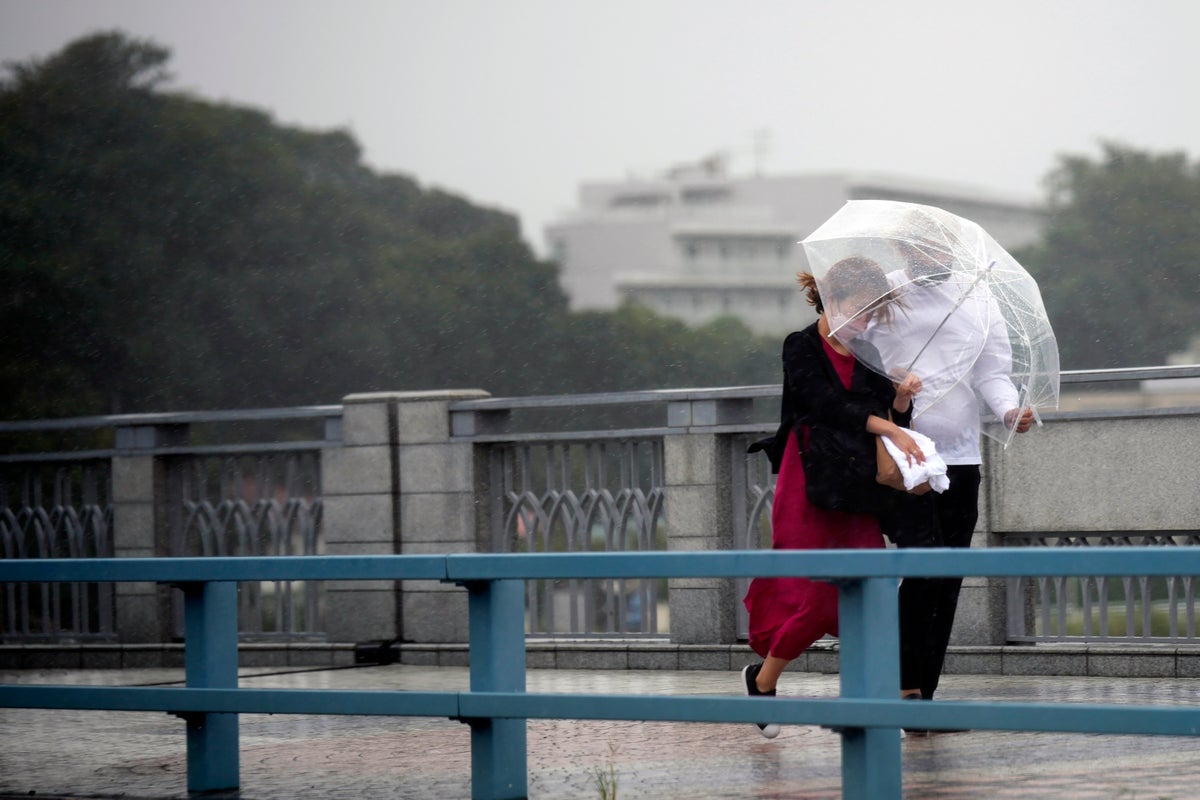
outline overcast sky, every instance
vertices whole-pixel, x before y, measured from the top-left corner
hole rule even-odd
[[[367,164],[380,171],[397,172],[519,215],[527,241],[542,252],[544,224],[573,205],[581,181],[646,175],[720,151],[730,154],[733,173],[865,170],[963,183],[1036,199],[1059,154],[1098,156],[1102,138],[1157,152],[1182,150],[1194,159],[1200,142],[1200,3],[1193,0],[911,0],[907,2],[846,0],[370,0],[0,0],[0,62],[43,58],[91,31],[116,29],[170,48],[174,89],[270,111],[279,122],[314,129],[347,128],[361,144]],[[766,132],[768,147],[755,157],[757,132]]]

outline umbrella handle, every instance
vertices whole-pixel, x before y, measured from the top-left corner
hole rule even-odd
[[[1028,384],[1021,384],[1019,391],[1019,402],[1017,408],[1017,414],[1013,421],[1012,427],[1007,427],[1007,434],[1003,443],[1003,448],[1006,449],[1016,435],[1016,428],[1025,409],[1028,408],[1032,413],[1035,423],[1039,428],[1043,426],[1043,422],[1041,417],[1037,410],[1036,406],[1028,402],[1030,393]]]
[[[1029,404],[1027,407],[1031,410],[1037,427],[1043,427],[1043,421],[1037,409],[1033,404]],[[1027,400],[1029,396],[1029,389],[1028,384],[1022,384],[1020,391],[1021,396]],[[1027,406],[1023,402],[1020,407],[1021,412]]]
[[[1011,443],[1016,435],[1017,427],[1026,408],[1030,409],[1038,426],[1042,424],[1040,417],[1033,405],[1027,403],[1029,396],[1029,384],[1022,383],[1018,390],[1018,403],[1012,425],[1008,425],[1004,415],[999,418],[1001,426],[1007,432],[1001,445],[1005,450]]]
[[[1026,384],[1021,384],[1021,393],[1020,391],[1021,402],[1018,406],[1018,413],[1016,417],[1020,418],[1025,409],[1030,409],[1033,414],[1033,421],[1039,428],[1042,427],[1042,415],[1038,414],[1038,407],[1032,403],[1028,402],[1030,398],[1030,385]]]

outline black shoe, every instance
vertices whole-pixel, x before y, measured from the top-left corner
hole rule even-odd
[[[762,666],[761,662],[753,665],[749,665],[742,670],[743,684],[746,695],[751,696],[776,697],[776,690],[764,691],[759,690],[756,683],[757,676]],[[780,725],[776,723],[755,723],[756,727],[765,738],[772,739],[777,737],[780,732]]]
[[[949,729],[939,728],[935,729],[919,728],[911,728],[907,727],[902,729],[907,736],[930,736],[935,734],[968,732],[970,729]],[[919,695],[909,695],[902,698],[905,700],[933,700]]]
[[[930,735],[930,729],[920,728],[904,727],[902,730],[906,736],[926,736]],[[917,695],[907,695],[902,698],[904,700],[921,700],[925,699],[921,695]]]

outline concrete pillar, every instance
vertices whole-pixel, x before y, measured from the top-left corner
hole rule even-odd
[[[335,555],[473,552],[476,544],[473,448],[470,443],[450,443],[449,406],[454,401],[488,397],[478,390],[420,392],[391,392],[349,395],[343,401],[342,444],[327,448],[322,455],[323,530],[327,554]],[[434,581],[393,582],[329,581],[325,585],[326,628],[334,641],[352,642],[396,638],[406,641],[439,642],[467,641],[466,592]]]
[[[489,393],[479,390],[443,391],[402,393],[394,396],[397,416],[397,463],[399,467],[399,552],[407,554],[469,553],[487,549],[481,529],[479,503],[487,503],[487,491],[478,475],[473,443],[452,441],[449,406],[456,401],[487,398]],[[404,581],[401,588],[402,640],[429,643],[468,642],[468,593],[460,587],[435,581]]]
[[[398,472],[393,458],[396,433],[395,409],[389,394],[358,394],[343,399],[342,442],[325,447],[321,455],[322,529],[325,551],[329,555],[395,554],[398,550]],[[325,627],[332,641],[353,642],[392,638],[398,634],[398,608],[392,581],[328,581],[324,583]]]
[[[188,439],[188,427],[179,425],[118,427],[115,437],[116,453],[111,461],[111,502],[113,514],[113,556],[121,558],[168,556],[170,552],[165,532],[165,515],[167,511],[166,483],[162,466],[149,451],[156,447],[185,444]],[[121,642],[142,643],[167,641],[172,634],[168,589],[151,582],[121,582],[114,585],[115,626]]]
[[[113,556],[121,558],[155,556],[155,515],[154,480],[155,466],[153,456],[117,456],[112,459]],[[156,584],[143,582],[135,583],[122,582],[114,585],[116,628],[123,642],[156,642],[163,631]]]
[[[719,426],[748,421],[751,409],[751,401],[714,399],[702,397],[669,403],[668,426],[677,431],[664,438],[664,487],[669,551],[717,550],[733,548],[733,527],[731,511],[732,464],[731,437],[717,430]],[[683,644],[733,643],[736,639],[736,601],[735,580],[722,578],[687,578],[669,580],[670,630],[672,642]]]

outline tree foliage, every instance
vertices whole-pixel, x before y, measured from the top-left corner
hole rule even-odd
[[[1200,329],[1200,167],[1180,152],[1157,155],[1106,142],[1099,161],[1077,156],[1064,157],[1050,177],[1050,217],[1043,244],[1020,256],[1038,281],[1059,342],[1064,369],[1089,369],[1161,365],[1171,353],[1184,349]]]
[[[607,314],[570,314],[552,263],[538,260],[520,238],[516,218],[394,174],[378,174],[362,165],[358,144],[346,131],[312,132],[278,125],[265,113],[164,91],[168,50],[112,31],[83,38],[47,60],[11,65],[0,87],[0,267],[6,291],[0,296],[0,418],[338,402],[343,395],[360,391],[480,387],[501,395],[769,382],[778,377],[777,345],[728,320],[696,331],[633,308]]]

